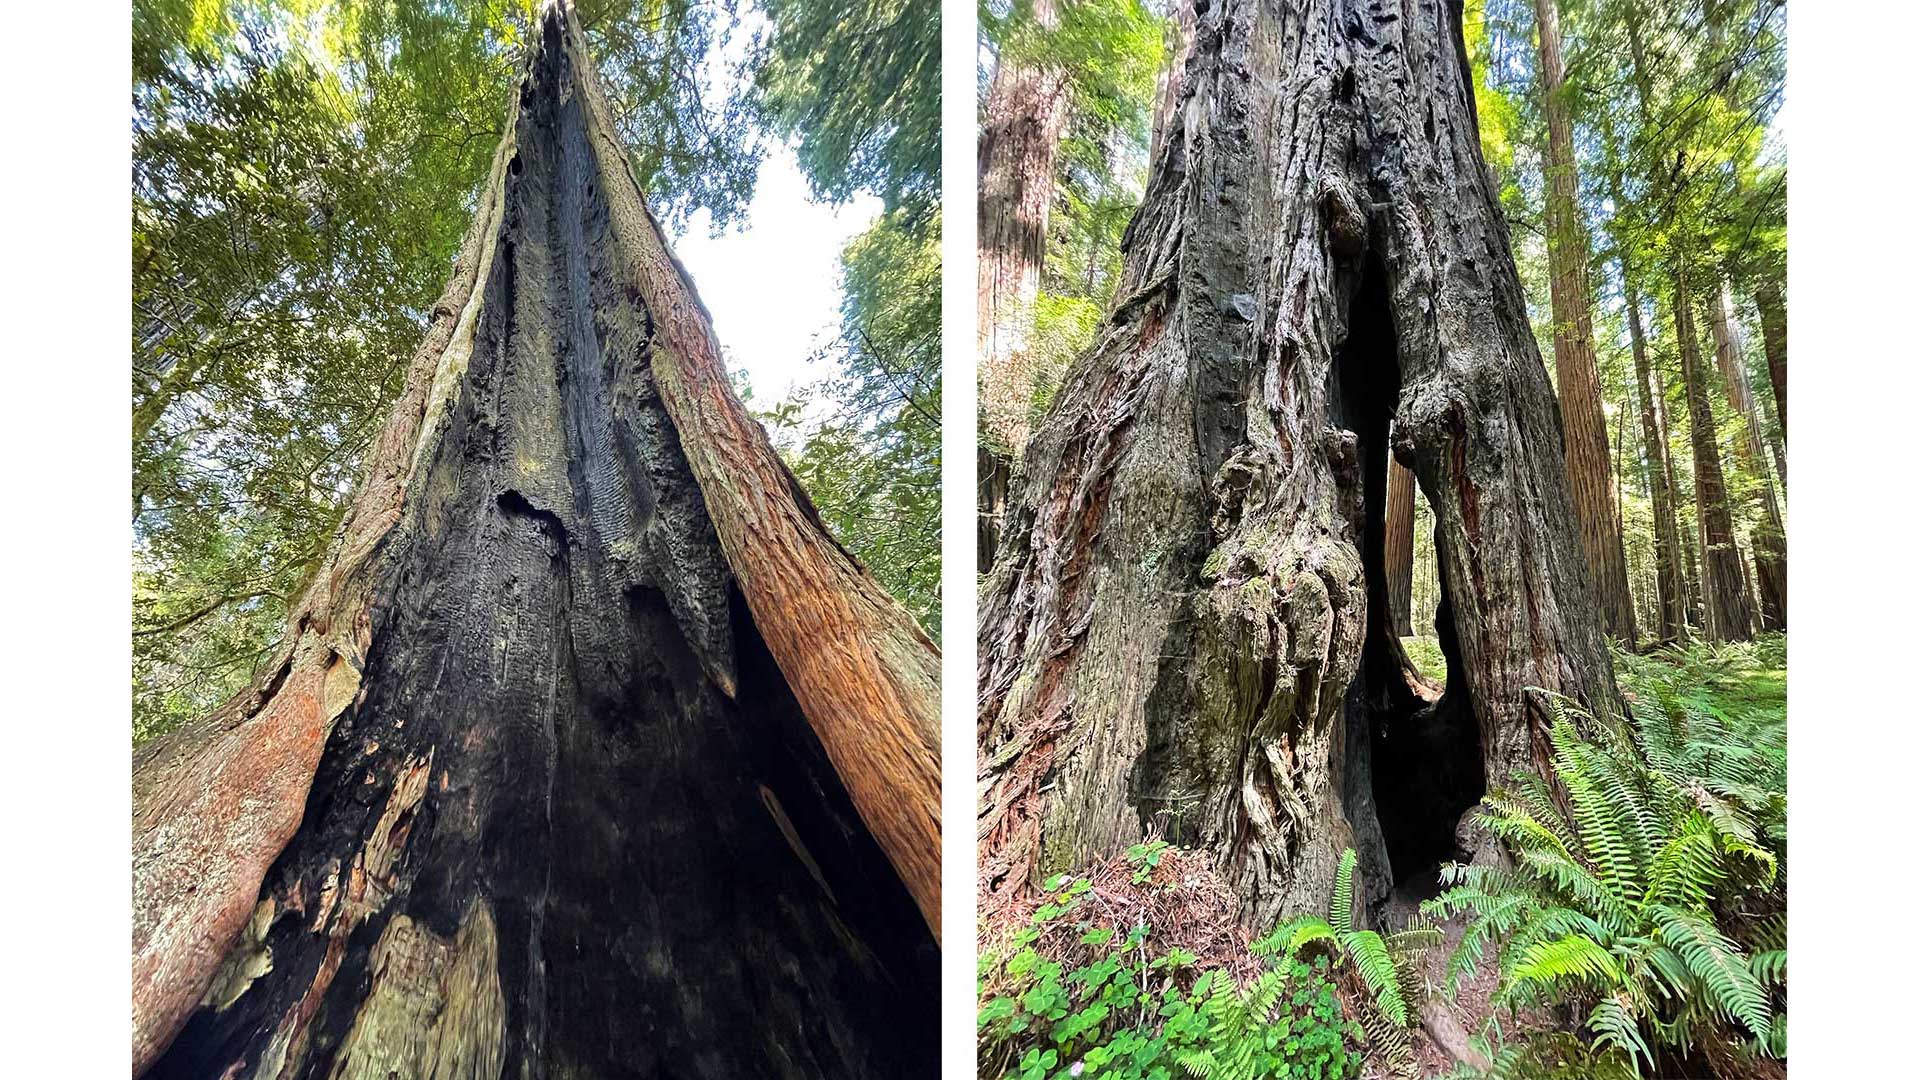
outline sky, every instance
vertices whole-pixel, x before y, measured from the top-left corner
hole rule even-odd
[[[837,335],[842,295],[839,255],[846,243],[873,223],[883,209],[880,199],[864,195],[838,207],[813,201],[792,150],[782,144],[769,148],[742,226],[711,237],[711,219],[704,208],[692,215],[682,233],[671,241],[713,318],[714,327],[731,369],[746,372],[757,406],[763,409],[786,397],[797,387],[837,373],[835,362],[815,355]]]

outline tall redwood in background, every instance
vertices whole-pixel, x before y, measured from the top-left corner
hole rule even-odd
[[[981,414],[979,567],[983,572],[992,561],[1013,468],[1027,444],[1034,375],[1028,341],[1044,263],[1048,218],[1054,194],[1055,161],[1069,116],[1068,75],[1058,68],[1003,58],[996,66],[980,128],[978,148],[977,355]],[[1030,0],[1032,18],[1040,27],[1051,29],[1057,22],[1056,0]]]
[[[1384,552],[1389,608],[1395,636],[1412,636],[1414,628],[1411,616],[1416,484],[1412,471],[1395,460],[1389,463],[1384,541]]]
[[[1554,395],[1532,335],[1496,191],[1483,165],[1457,5],[1216,0],[1203,10],[1140,210],[1127,231],[1120,295],[1091,351],[1074,362],[1030,445],[979,627],[980,867],[987,917],[1046,874],[1115,852],[1155,825],[1171,840],[1212,852],[1254,923],[1325,904],[1341,849],[1358,847],[1374,894],[1457,853],[1455,821],[1515,765],[1539,766],[1546,714],[1532,686],[1562,692],[1606,712],[1616,706],[1611,670],[1578,539]],[[1387,617],[1384,537],[1389,455],[1409,466],[1434,510],[1442,598],[1437,630],[1450,672],[1438,701],[1411,676]]]
[[[1759,446],[1763,438],[1761,416],[1750,387],[1730,287],[1723,281],[1714,301],[1712,324],[1716,362],[1729,403],[1739,416],[1734,443],[1735,456],[1754,482],[1752,497],[1760,519],[1752,531],[1754,575],[1763,629],[1786,629],[1787,559],[1784,522],[1773,484]],[[1784,453],[1775,458],[1784,473]]]
[[[1674,257],[1672,276],[1674,295],[1674,322],[1682,360],[1682,375],[1689,417],[1700,552],[1700,579],[1706,633],[1714,641],[1747,640],[1753,636],[1753,610],[1742,556],[1736,544],[1731,509],[1718,447],[1718,429],[1708,389],[1708,375],[1700,354],[1700,339],[1696,326],[1690,269],[1684,251]]]
[[[907,613],[832,541],[760,429],[732,395],[706,313],[647,210],[614,131],[570,3],[544,7],[476,218],[333,551],[294,611],[286,640],[257,683],[214,715],[140,749],[134,767],[133,1070],[155,1077],[927,1075],[936,1059],[939,890],[937,652]]]
[[[1557,387],[1565,431],[1567,469],[1583,546],[1595,594],[1608,632],[1631,645],[1636,637],[1620,521],[1614,497],[1614,480],[1594,349],[1587,264],[1589,255],[1573,146],[1573,130],[1568,107],[1556,0],[1534,0],[1542,104],[1548,136],[1545,156],[1547,241]]]

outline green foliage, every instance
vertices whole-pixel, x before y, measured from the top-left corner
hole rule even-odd
[[[1418,1000],[1424,994],[1419,959],[1440,939],[1436,930],[1424,924],[1414,924],[1388,935],[1361,927],[1355,888],[1357,853],[1350,847],[1343,852],[1336,873],[1332,898],[1325,919],[1305,914],[1283,924],[1250,946],[1257,955],[1299,956],[1313,949],[1325,949],[1354,966],[1370,996],[1371,1011],[1363,1015],[1363,1023],[1373,1043],[1397,1071],[1411,1076],[1415,1066],[1409,1034],[1416,1018]]]
[[[899,209],[850,242],[842,257],[845,289],[841,338],[829,347],[843,374],[804,390],[763,417],[829,529],[937,639],[940,625],[941,305],[939,215],[923,221]],[[805,419],[809,404],[826,415],[819,421]]]
[[[1702,673],[1727,669],[1731,651],[1704,649],[1647,662],[1622,661],[1632,703],[1632,728],[1600,722],[1550,694],[1552,765],[1557,786],[1524,771],[1485,798],[1478,820],[1515,855],[1512,868],[1451,865],[1442,872],[1447,888],[1424,909],[1437,916],[1467,915],[1467,929],[1449,964],[1449,985],[1484,962],[1490,943],[1496,951],[1500,979],[1494,1001],[1505,1006],[1565,1006],[1581,1017],[1587,1038],[1581,1057],[1588,1068],[1635,1072],[1653,1065],[1659,1047],[1685,1054],[1710,1039],[1740,1043],[1763,1056],[1784,1057],[1785,771],[1784,721],[1770,705],[1741,704]],[[1516,1069],[1544,1050],[1514,1047],[1500,1060]],[[1738,650],[1748,657],[1770,653],[1770,642]]]
[[[1147,882],[1159,865],[1165,853],[1171,847],[1167,841],[1155,839],[1139,844],[1131,845],[1126,852],[1126,857],[1134,868],[1132,880],[1135,885]]]
[[[1308,1080],[1337,1080],[1358,1075],[1361,1060],[1354,1047],[1364,1033],[1344,1021],[1329,975],[1329,957],[1306,960],[1291,955],[1264,969],[1242,988],[1225,971],[1192,972],[1193,955],[1174,948],[1156,955],[1150,948],[1151,928],[1104,926],[1089,908],[1090,879],[1061,875],[1047,882],[1049,895],[1028,926],[1013,937],[1011,955],[982,957],[978,1020],[981,1075],[1036,1080],[1103,1077],[1166,1080],[1179,1076],[1226,1078],[1284,1077]],[[1034,948],[1042,934],[1054,927],[1073,927],[1093,959],[1069,971]],[[1136,863],[1147,861],[1149,845],[1142,845]]]
[[[889,210],[906,209],[913,218],[924,218],[936,210],[940,193],[940,21],[938,0],[857,0],[839,5],[808,0],[762,0],[773,27],[757,58],[756,105],[769,129],[794,139],[796,153],[819,195],[839,201],[865,190],[881,197]]]

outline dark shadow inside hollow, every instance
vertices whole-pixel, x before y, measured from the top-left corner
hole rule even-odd
[[[1367,588],[1367,619],[1360,663],[1346,693],[1343,803],[1353,829],[1367,900],[1378,903],[1395,889],[1427,891],[1439,864],[1454,857],[1457,821],[1485,792],[1478,728],[1474,719],[1443,571],[1434,628],[1447,663],[1443,684],[1423,680],[1394,633],[1389,611],[1385,548],[1390,434],[1401,382],[1384,268],[1370,256],[1353,299],[1348,335],[1337,355],[1329,394],[1332,423],[1355,434],[1358,501],[1352,512]],[[1440,565],[1446,566],[1446,551],[1436,551]]]

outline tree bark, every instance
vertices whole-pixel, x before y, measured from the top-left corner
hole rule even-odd
[[[927,1073],[936,1057],[938,870],[937,649],[824,530],[798,486],[729,389],[707,315],[648,212],[611,124],[570,3],[545,6],[478,214],[332,552],[292,615],[286,640],[258,683],[207,719],[140,749],[134,769],[133,1071],[157,1077],[902,1075]]]
[[[1565,452],[1575,509],[1595,595],[1608,631],[1631,646],[1636,636],[1619,516],[1614,505],[1612,467],[1594,349],[1587,268],[1588,242],[1578,199],[1578,186],[1555,0],[1534,0],[1542,102],[1548,137],[1545,151],[1547,240],[1557,388],[1565,430]]]
[[[1003,904],[1048,874],[1113,852],[1157,823],[1169,839],[1212,852],[1253,924],[1325,904],[1341,849],[1361,850],[1370,893],[1456,852],[1454,822],[1515,765],[1543,766],[1544,711],[1529,686],[1565,693],[1605,713],[1617,708],[1610,666],[1578,543],[1553,393],[1529,327],[1505,221],[1481,158],[1457,3],[1422,2],[1405,8],[1232,0],[1201,10],[1183,81],[1185,100],[1152,165],[1142,205],[1125,236],[1121,296],[1089,352],[1074,363],[1028,450],[999,560],[984,591],[979,667],[980,859],[985,927]],[[1451,671],[1438,702],[1423,697],[1385,618],[1384,525],[1390,454],[1410,467],[1434,510],[1443,595],[1438,628]]]
[[[1411,616],[1416,482],[1411,471],[1396,460],[1389,463],[1384,548],[1389,609],[1395,637],[1405,637],[1414,634]]]
[[[1756,286],[1754,294],[1760,317],[1763,341],[1768,364],[1769,379],[1772,387],[1777,421],[1783,443],[1787,438],[1787,312],[1779,284],[1773,281],[1765,281]]]
[[[1683,569],[1672,462],[1643,328],[1640,296],[1631,269],[1621,260],[1629,334],[1639,400],[1642,435],[1648,458],[1648,483],[1654,518],[1655,577],[1659,608],[1658,631],[1662,641],[1679,641],[1686,637],[1687,586]],[[1620,198],[1618,176],[1613,178],[1616,202]]]
[[[1724,280],[1716,297],[1712,322],[1716,359],[1729,402],[1744,422],[1736,427],[1734,449],[1743,469],[1755,480],[1754,499],[1760,520],[1753,530],[1751,541],[1755,583],[1760,601],[1761,626],[1778,631],[1786,629],[1786,546],[1783,519],[1765,460],[1756,444],[1761,428],[1761,417],[1750,388],[1734,314],[1730,287]]]
[[[1699,533],[1704,624],[1708,636],[1715,641],[1746,640],[1752,636],[1753,614],[1740,554],[1735,544],[1732,518],[1718,450],[1718,433],[1700,353],[1685,254],[1677,256],[1672,275],[1674,294],[1674,320],[1682,361],[1682,372],[1689,415]]]
[[[985,506],[978,557],[982,573],[991,565],[1004,512],[1004,494],[1027,442],[1035,379],[1028,344],[1044,263],[1048,218],[1054,194],[1055,161],[1068,118],[1067,72],[1054,67],[1004,60],[997,62],[979,135],[977,315],[980,409],[987,450],[981,463],[981,492]],[[1057,22],[1056,0],[1032,0],[1032,17],[1039,26],[1051,29]]]

